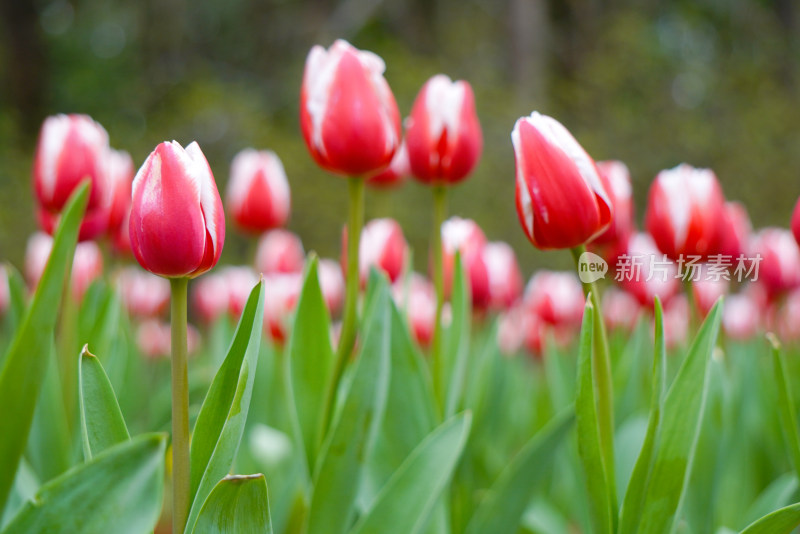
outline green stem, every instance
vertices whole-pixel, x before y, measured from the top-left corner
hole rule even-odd
[[[609,344],[601,309],[598,286],[595,282],[583,283],[584,292],[594,308],[594,329],[597,341],[594,346],[592,366],[595,385],[597,409],[602,452],[606,469],[613,507],[615,511],[617,504],[615,473],[614,444],[614,419],[613,386]],[[578,273],[580,273],[579,257],[587,250],[583,244],[571,249]]]
[[[357,177],[352,177],[348,179],[349,185],[349,216],[347,230],[347,263],[345,305],[342,325],[333,373],[333,377],[327,397],[323,415],[324,428],[323,437],[326,432],[332,418],[333,410],[340,380],[356,341],[358,317],[357,306],[360,285],[359,270],[359,246],[361,234],[364,223],[364,179]]]
[[[432,376],[434,391],[442,407],[444,406],[445,392],[444,378],[445,373],[443,357],[443,346],[441,317],[444,303],[444,278],[443,249],[441,229],[445,219],[447,210],[447,188],[442,185],[435,185],[433,189],[434,215],[431,232],[431,248],[434,286],[436,295],[436,306],[433,337],[432,342]]]
[[[74,296],[71,282],[72,262],[69,262],[63,294],[63,301],[59,323],[58,355],[59,371],[64,407],[70,438],[72,438],[77,406],[77,358],[80,352],[78,345],[78,322],[79,306]]]
[[[184,531],[189,511],[190,481],[190,442],[188,406],[187,329],[187,298],[188,278],[176,278],[170,280],[171,286],[171,350],[172,354],[171,365],[172,387],[172,444],[173,494],[173,534],[180,534]]]

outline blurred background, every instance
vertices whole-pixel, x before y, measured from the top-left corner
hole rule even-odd
[[[292,189],[293,209],[289,227],[300,234],[307,249],[338,258],[348,192],[343,179],[324,174],[310,159],[298,129],[298,101],[304,58],[313,44],[327,45],[340,36],[385,58],[387,78],[405,117],[420,86],[439,71],[472,82],[485,139],[484,155],[473,175],[450,194],[450,213],[476,219],[491,240],[505,240],[515,246],[525,275],[538,266],[568,266],[569,254],[535,252],[520,229],[514,205],[514,167],[509,134],[516,119],[535,109],[558,118],[596,159],[622,159],[631,169],[640,222],[649,183],[658,171],[684,162],[715,169],[729,199],[745,201],[755,226],[787,225],[800,189],[800,65],[797,4],[792,0],[692,0],[667,2],[622,0],[268,0],[257,2],[238,0],[142,0],[135,3],[110,0],[0,0],[0,258],[21,265],[26,239],[36,229],[30,180],[37,131],[45,116],[60,112],[86,112],[106,127],[113,147],[130,151],[137,168],[160,140],[199,141],[223,194],[232,157],[244,147],[271,148],[282,158]],[[390,216],[399,219],[414,250],[416,269],[425,270],[431,210],[430,190],[410,180],[398,190],[367,192],[367,217]],[[222,261],[229,263],[249,262],[252,246],[230,227]]]

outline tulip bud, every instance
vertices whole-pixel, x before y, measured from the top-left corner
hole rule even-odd
[[[161,322],[153,318],[142,323],[137,330],[136,339],[138,347],[142,354],[148,358],[153,359],[161,357],[170,357],[171,353],[171,331],[170,324]],[[187,325],[187,350],[189,355],[196,353],[200,344],[200,333],[191,325]]]
[[[403,310],[408,320],[411,331],[418,344],[423,347],[429,346],[432,340],[434,331],[436,307],[436,297],[433,285],[423,276],[412,272],[406,284],[402,279],[392,286],[393,297],[398,307]]]
[[[312,48],[306,60],[300,99],[300,119],[303,136],[311,155],[320,166],[332,172],[353,176],[374,173],[389,165],[400,142],[400,116],[392,91],[383,76],[385,65],[382,59],[374,53],[358,50],[344,40],[338,40],[327,50],[317,45]]]
[[[411,172],[407,148],[405,142],[402,142],[396,152],[389,166],[367,179],[366,183],[371,186],[378,188],[386,188],[399,186]]]
[[[509,309],[517,300],[522,292],[524,282],[516,258],[514,251],[507,243],[499,242],[492,242],[486,244],[482,252],[487,271],[490,303],[491,307],[498,310]]]
[[[425,183],[456,183],[464,179],[473,169],[481,155],[483,142],[481,128],[476,114],[474,96],[470,83],[462,80],[454,82],[446,75],[438,74],[428,80],[418,94],[407,122],[406,137],[412,174],[419,180]]]
[[[645,225],[660,250],[676,261],[681,256],[698,256],[704,258],[719,252],[719,229],[724,210],[724,197],[716,176],[711,170],[695,168],[686,164],[682,164],[672,169],[660,171],[650,189]]]
[[[257,271],[264,274],[279,273],[298,273],[302,272],[305,259],[305,254],[301,240],[296,234],[282,229],[277,229],[269,232],[260,238],[257,249],[255,262]]]
[[[571,248],[587,243],[606,229],[612,221],[612,205],[609,197],[603,187],[594,162],[564,126],[552,118],[535,112],[529,117],[523,117],[516,122],[512,135],[516,165],[516,198],[517,212],[524,230],[530,241],[539,249],[552,249]]]
[[[633,213],[633,203],[630,173],[626,165],[620,161],[601,161],[596,164],[602,184],[610,199],[613,207],[613,215],[611,223],[607,229],[591,242],[594,244],[601,245],[626,242],[634,228]]]
[[[108,210],[108,232],[112,237],[119,231],[125,220],[130,209],[131,197],[131,186],[134,173],[133,161],[127,152],[114,150],[109,150],[108,183],[110,190],[110,202]]]
[[[116,286],[125,307],[132,317],[143,318],[150,318],[160,316],[167,307],[170,297],[170,285],[166,280],[134,267],[128,267],[119,272],[116,278]]]
[[[336,314],[341,307],[344,299],[345,289],[345,283],[339,263],[334,260],[328,259],[320,259],[318,265],[318,275],[321,291],[327,307],[331,315]]]
[[[760,319],[762,312],[758,304],[748,292],[743,292],[726,297],[725,303],[723,311],[722,324],[723,328],[727,335],[733,339],[740,340],[750,339],[756,335],[760,327]]]
[[[695,305],[699,312],[704,317],[710,312],[717,300],[729,292],[730,285],[729,281],[722,277],[716,278],[710,278],[705,272],[692,282],[692,293]]]
[[[103,267],[102,253],[96,243],[89,241],[80,243],[76,247],[72,264],[70,284],[73,297],[76,301],[80,301],[91,283],[102,275]],[[32,290],[36,288],[43,274],[53,246],[53,238],[41,232],[37,232],[29,238],[25,258],[25,272],[29,286]]]
[[[93,211],[103,206],[106,199],[107,185],[107,157],[109,149],[108,136],[104,128],[86,115],[61,115],[49,116],[44,122],[40,133],[35,156],[33,173],[35,194],[42,209],[52,213],[57,213],[61,211],[72,193],[83,180],[88,178],[91,182],[91,190],[86,212]]]
[[[577,277],[572,272],[557,272],[542,270],[535,274],[529,282],[525,290],[524,300],[526,308],[550,325],[572,327],[579,325],[582,319],[585,301],[582,287]]]
[[[220,272],[224,279],[227,287],[228,305],[228,311],[232,317],[237,318],[241,316],[248,299],[254,287],[259,281],[259,277],[250,267],[244,266],[226,266]]]
[[[445,293],[449,295],[451,289],[456,251],[460,253],[461,262],[471,289],[473,306],[483,310],[488,304],[490,299],[488,274],[483,254],[483,250],[486,244],[485,234],[473,220],[453,217],[444,222],[441,229],[443,252],[444,282]]]
[[[276,344],[283,344],[288,337],[289,318],[295,308],[302,289],[302,275],[298,273],[278,273],[264,276],[265,297],[264,318],[264,327]]]
[[[391,282],[396,281],[402,273],[407,260],[408,252],[408,246],[400,226],[395,220],[388,218],[371,220],[364,226],[359,243],[359,274],[362,287],[366,285],[370,270],[373,266],[385,273]],[[343,241],[342,270],[346,272],[347,266],[347,259],[346,255],[348,234],[346,228],[343,234]]]
[[[246,232],[259,233],[284,225],[288,219],[290,208],[290,191],[283,165],[277,155],[271,151],[257,151],[253,149],[247,149],[238,153],[233,160],[226,195],[226,207],[239,227]]]
[[[602,311],[605,323],[610,330],[621,330],[626,332],[630,332],[634,329],[640,313],[641,307],[636,297],[627,292],[612,287],[604,292],[602,300]]]
[[[212,268],[218,261],[224,244],[225,224],[221,201],[211,170],[199,146],[194,142],[184,148],[175,141],[161,143],[148,157],[134,179],[132,189],[132,204],[129,228],[132,250],[137,260],[146,270],[165,277],[196,277]]]
[[[664,305],[680,290],[680,283],[676,264],[659,251],[650,235],[643,233],[635,233],[630,238],[625,252],[617,257],[614,267],[616,271],[615,279],[624,290],[635,296],[641,305],[652,309],[654,305],[654,300],[657,295]]]
[[[498,346],[502,354],[509,356],[516,354],[523,346],[525,338],[525,328],[524,318],[525,312],[522,306],[517,306],[505,310],[501,315],[498,323],[497,340]]]
[[[78,240],[82,242],[90,240],[102,234],[106,231],[108,222],[108,213],[104,206],[92,211],[87,211],[82,220],[79,229]],[[37,211],[37,218],[40,228],[49,235],[53,235],[60,221],[60,214],[47,211],[40,208]]]
[[[765,228],[753,237],[750,258],[761,257],[758,267],[758,281],[765,289],[769,300],[774,299],[784,293],[797,287],[800,283],[800,250],[790,231],[779,228]]]
[[[689,328],[689,306],[687,298],[684,294],[676,295],[665,307],[663,315],[663,328],[665,344],[667,348],[672,349],[683,345],[686,341]]]
[[[729,256],[732,261],[736,261],[739,256],[745,253],[749,242],[752,231],[752,226],[746,209],[744,205],[738,202],[726,202],[724,206],[723,216],[720,222],[719,251],[721,255]]]
[[[229,291],[227,278],[221,273],[212,273],[194,282],[192,300],[195,310],[205,323],[212,323],[217,320],[220,316],[227,312],[229,308]]]

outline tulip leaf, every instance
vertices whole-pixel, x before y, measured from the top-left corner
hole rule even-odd
[[[368,304],[360,352],[351,370],[350,380],[344,383],[340,408],[335,415],[327,438],[322,448],[315,476],[309,511],[308,534],[340,534],[349,530],[353,519],[356,498],[366,465],[369,459],[375,436],[381,425],[389,382],[390,346],[390,313],[388,287],[384,279],[379,277],[371,299]]]
[[[225,534],[229,533],[246,534],[269,534],[273,533],[269,510],[267,485],[263,473],[254,475],[230,475],[219,481],[207,498],[200,512],[193,532],[200,534]]]
[[[766,488],[761,493],[752,504],[745,515],[744,525],[749,524],[779,508],[786,506],[791,502],[792,497],[800,486],[798,479],[794,473],[786,473],[776,479]]]
[[[455,413],[461,402],[466,376],[469,354],[471,303],[470,290],[460,253],[456,253],[454,265],[452,296],[451,300],[452,322],[447,332],[446,357],[448,383],[445,403],[444,417],[450,417]]]
[[[32,500],[28,502],[4,529],[1,534],[45,532],[52,534],[108,534],[139,534],[153,530],[158,520],[162,504],[166,436],[162,434],[145,434],[107,449],[93,457],[91,461],[79,465],[43,485]]]
[[[370,508],[350,533],[355,534],[411,534],[421,532],[447,483],[451,477],[466,443],[471,423],[471,416],[468,411],[451,418],[435,429],[415,448],[389,480],[377,496]]]
[[[467,527],[466,534],[479,534],[491,532],[516,532],[533,494],[539,489],[538,483],[552,468],[555,455],[575,422],[575,415],[573,407],[568,407],[556,416],[527,442],[500,474],[475,512]]]
[[[89,185],[87,181],[74,192],[66,206],[55,236],[50,256],[31,303],[23,318],[5,357],[0,375],[0,403],[4,414],[0,421],[0,511],[3,510],[28,438],[34,414],[34,409],[48,366],[53,335],[68,268],[72,261],[77,240],[79,226],[88,200]]]
[[[757,520],[742,530],[740,534],[790,534],[800,523],[800,503],[796,503],[775,511]]]
[[[638,457],[634,466],[622,506],[619,530],[620,534],[635,534],[637,530],[650,472],[651,464],[655,448],[658,430],[660,425],[666,368],[666,353],[663,324],[663,311],[660,299],[655,297],[655,319],[654,352],[652,374],[652,393],[649,417],[644,442]]]
[[[198,415],[191,442],[191,488],[192,502],[185,532],[191,532],[203,504],[215,486],[231,469],[241,440],[250,404],[263,327],[264,291],[262,280],[253,289],[246,303],[227,355],[212,383]]]
[[[650,472],[641,507],[641,518],[635,532],[642,534],[659,533],[672,531],[680,516],[680,510],[691,471],[704,414],[710,374],[708,370],[720,325],[722,304],[720,300],[708,315],[702,326],[665,397],[655,453],[651,461]]]
[[[780,344],[774,335],[767,334],[772,346],[773,364],[775,382],[778,395],[778,412],[784,437],[791,462],[800,480],[800,434],[798,434],[797,419],[794,401],[787,375],[786,364]]]
[[[79,396],[82,438],[84,451],[84,456],[87,461],[100,452],[114,445],[129,440],[130,436],[113,389],[100,361],[84,346],[79,361]]]
[[[289,398],[293,399],[295,432],[304,449],[307,469],[310,475],[315,464],[317,451],[322,439],[320,435],[323,408],[330,386],[334,357],[330,339],[330,321],[326,304],[321,290],[317,273],[318,263],[317,257],[312,255],[306,273],[302,290],[300,294],[293,326],[288,343],[287,354]]]

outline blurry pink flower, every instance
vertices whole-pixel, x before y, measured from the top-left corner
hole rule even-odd
[[[751,223],[745,206],[738,202],[726,202],[724,206],[724,213],[721,220],[720,231],[719,251],[721,255],[729,256],[734,263],[740,255],[746,254],[752,231]]]
[[[404,141],[397,150],[389,166],[385,169],[367,179],[366,184],[374,187],[383,188],[395,187],[401,185],[410,174],[410,166],[407,149]]]
[[[596,162],[597,169],[604,188],[610,198],[613,209],[613,213],[611,223],[607,229],[591,242],[597,245],[604,245],[618,243],[625,243],[632,232],[634,228],[633,200],[630,173],[627,167],[622,161],[600,161]]]
[[[81,222],[79,229],[78,240],[83,241],[91,240],[106,231],[108,220],[108,214],[104,205],[94,210],[86,212]],[[54,233],[60,221],[60,214],[51,212],[38,208],[36,213],[37,217],[37,221],[41,230],[52,236]]]
[[[259,282],[259,278],[255,271],[251,268],[246,266],[226,266],[220,270],[227,288],[228,304],[228,311],[233,317],[238,319],[242,313],[246,304],[247,300],[255,285]]]
[[[168,281],[162,278],[136,267],[126,267],[119,272],[116,277],[116,286],[124,305],[131,317],[142,318],[152,318],[162,314],[167,308],[170,296],[170,286]]]
[[[490,304],[494,309],[509,309],[521,296],[523,288],[523,278],[513,248],[505,242],[491,242],[486,244],[483,250],[483,258],[486,266],[489,284]]]
[[[497,339],[498,346],[502,354],[509,356],[517,354],[522,349],[525,339],[525,327],[524,318],[525,312],[522,306],[517,306],[506,309],[500,316],[498,326]]]
[[[256,270],[264,274],[283,273],[298,273],[302,272],[305,260],[305,253],[299,236],[287,230],[277,229],[264,234],[259,241],[256,256]]]
[[[654,305],[654,299],[657,295],[665,306],[680,289],[680,279],[676,278],[678,274],[677,266],[661,252],[657,248],[651,236],[645,233],[634,233],[629,240],[627,251],[616,258],[612,269],[616,270],[616,278],[622,288],[635,296],[642,305],[652,309]]]
[[[412,334],[421,347],[427,347],[432,340],[435,320],[436,300],[435,291],[432,283],[423,276],[412,272],[408,280],[401,279],[392,286],[392,294],[397,305],[406,315]]]
[[[537,316],[546,323],[559,327],[563,326],[574,327],[580,324],[583,314],[583,310],[585,301],[582,286],[576,275],[571,272],[557,272],[541,270],[532,277],[525,290],[524,301],[526,309]]]
[[[289,333],[288,329],[291,316],[296,306],[302,287],[302,275],[298,273],[275,273],[264,276],[265,297],[264,318],[264,326],[273,341],[278,344],[283,344],[288,338]]]
[[[91,241],[77,244],[73,260],[70,283],[73,297],[76,301],[80,301],[91,283],[102,275],[103,267],[102,255],[97,244]],[[25,268],[26,278],[31,289],[35,289],[44,271],[52,249],[53,239],[45,233],[37,232],[30,237],[28,241],[25,259]]]
[[[327,307],[331,315],[335,315],[340,309],[344,300],[345,284],[341,269],[339,263],[334,260],[328,259],[320,259],[318,265],[318,276],[321,289]]]
[[[753,337],[758,333],[760,326],[762,312],[758,304],[749,292],[743,292],[730,295],[726,298],[724,305],[722,323],[723,328],[727,335],[733,339],[740,340],[745,340]]]
[[[148,358],[152,359],[162,357],[169,358],[171,354],[171,331],[169,323],[161,322],[155,319],[149,319],[140,324],[137,330],[136,337],[137,345],[142,354]],[[200,334],[193,325],[187,324],[187,342],[189,355],[196,353],[200,344]]]
[[[703,317],[707,315],[719,298],[728,293],[730,288],[730,282],[721,277],[717,279],[716,277],[710,277],[707,273],[707,269],[703,269],[700,278],[692,282],[692,292],[695,305]]]
[[[109,199],[107,231],[109,235],[113,236],[118,233],[125,220],[129,217],[131,198],[132,181],[135,171],[131,157],[127,152],[111,149],[108,155],[108,184],[110,191]]]
[[[631,294],[623,290],[611,287],[604,292],[602,298],[602,311],[606,326],[611,330],[617,329],[627,332],[633,331],[641,312],[641,306],[638,300]]]
[[[222,272],[213,272],[193,283],[192,292],[192,300],[194,309],[205,323],[213,323],[219,317],[227,312],[229,308],[229,292],[228,281]]]
[[[253,233],[260,233],[284,225],[288,219],[290,208],[290,188],[283,165],[277,155],[272,151],[258,151],[254,149],[245,149],[237,154],[233,160],[226,195],[226,208],[233,219],[242,230]]]
[[[443,252],[444,282],[445,294],[449,295],[451,291],[456,252],[460,252],[462,265],[471,288],[473,308],[485,309],[490,300],[488,271],[484,259],[483,250],[486,244],[486,236],[474,220],[457,217],[452,217],[444,222],[441,229]]]
[[[384,272],[391,282],[396,281],[402,273],[406,263],[408,254],[408,246],[400,226],[395,220],[388,218],[370,220],[363,228],[359,245],[359,274],[362,287],[366,285],[370,269],[374,267]],[[343,233],[342,258],[342,270],[346,272],[346,259],[347,242],[349,238],[346,227]]]
[[[664,336],[666,347],[671,349],[684,345],[687,338],[689,327],[689,307],[688,300],[684,294],[680,294],[671,299],[664,309],[663,320]]]
[[[791,232],[781,228],[767,228],[760,231],[754,236],[748,257],[753,258],[760,254],[761,259],[758,265],[758,282],[765,288],[769,299],[773,299],[786,292],[800,285],[800,250]]]
[[[7,271],[5,265],[0,265],[0,316],[5,315],[10,305],[10,294]]]

